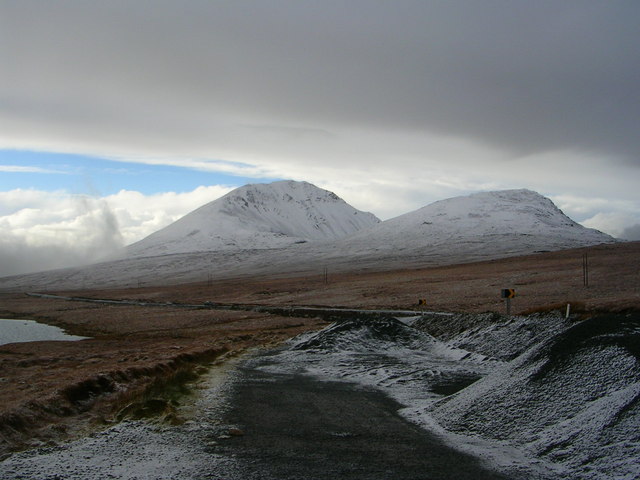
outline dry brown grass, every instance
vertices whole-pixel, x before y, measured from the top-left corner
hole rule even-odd
[[[257,313],[145,307],[117,306],[15,296],[4,296],[0,313],[6,318],[32,318],[66,328],[69,332],[94,337],[80,342],[37,342],[0,345],[0,457],[10,450],[74,435],[113,416],[113,408],[143,395],[159,383],[169,382],[182,372],[190,371],[224,353],[235,354],[255,346],[273,345],[310,328],[318,328],[322,323],[315,319],[286,318]]]
[[[512,302],[512,312],[519,312],[545,308],[550,305],[582,302],[587,310],[619,310],[640,307],[640,242],[630,242],[467,264],[393,271],[335,274],[329,273],[329,282],[325,285],[323,276],[262,277],[222,280],[211,284],[201,283],[176,286],[120,290],[79,292],[87,295],[99,297],[142,299],[161,301],[203,302],[207,301],[272,305],[317,305],[371,308],[415,308],[420,297],[427,300],[427,309],[464,312],[505,311],[504,301],[500,297],[501,288],[516,288],[517,296]],[[583,286],[582,255],[589,252],[589,286]]]

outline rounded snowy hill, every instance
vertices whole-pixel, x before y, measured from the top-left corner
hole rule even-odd
[[[380,255],[392,252],[396,255],[408,254],[447,257],[458,257],[462,261],[473,260],[474,254],[480,259],[515,254],[524,254],[544,250],[556,250],[614,242],[612,237],[596,230],[583,227],[569,218],[549,199],[531,190],[518,189],[480,193],[438,201],[414,211],[383,222],[364,232],[357,233],[340,242],[342,251],[349,251],[352,255],[376,253]]]
[[[335,240],[376,224],[381,221],[372,214],[357,210],[331,192],[319,188],[307,182],[281,181],[268,184],[251,184],[236,189],[224,196],[199,208],[173,223],[138,242],[127,247],[128,256],[140,257],[204,251],[218,251],[280,248],[300,243]]]

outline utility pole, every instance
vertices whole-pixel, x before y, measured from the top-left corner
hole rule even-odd
[[[583,276],[583,286],[588,287],[589,285],[589,272],[588,257],[588,253],[584,253],[582,258]]]

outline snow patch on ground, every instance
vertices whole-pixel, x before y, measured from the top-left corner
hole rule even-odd
[[[506,319],[483,317],[464,320],[474,326],[443,341],[394,319],[340,321],[323,330],[302,335],[280,349],[248,359],[249,367],[278,374],[304,374],[330,381],[343,381],[383,391],[404,406],[398,413],[439,436],[450,445],[485,460],[487,464],[513,478],[605,480],[640,478],[640,320],[638,314],[609,314],[574,323],[559,317],[532,316]],[[172,478],[206,478],[219,472],[236,472],[228,478],[243,478],[232,458],[219,456],[209,446],[225,427],[216,423],[225,408],[225,388],[208,390],[195,408],[199,411],[198,422],[190,422],[178,427],[161,427],[131,421],[70,445],[17,454],[0,463],[1,478],[92,478],[157,479]],[[413,324],[424,329],[439,327],[417,320]]]
[[[375,321],[348,321],[336,323],[319,332],[306,334],[293,340],[288,347],[271,355],[254,359],[253,368],[279,374],[305,374],[329,381],[344,381],[357,384],[364,388],[375,388],[383,391],[405,407],[399,413],[420,426],[436,434],[451,446],[484,460],[489,466],[520,478],[557,478],[561,468],[522,452],[512,445],[449,432],[438,425],[428,413],[428,408],[449,395],[464,388],[491,372],[502,371],[507,367],[505,363],[440,342],[428,334],[409,327],[394,319]]]
[[[144,421],[126,421],[82,439],[58,446],[39,448],[15,454],[0,462],[0,477],[4,480],[33,479],[44,480],[113,480],[159,480],[221,478],[244,479],[241,467],[233,457],[218,454],[216,448],[220,438],[233,426],[221,424],[220,420],[228,407],[226,400],[237,376],[234,369],[237,359],[213,367],[203,381],[207,388],[200,391],[193,403],[187,404],[179,410],[180,415],[191,419],[181,425],[173,426]]]
[[[21,478],[51,480],[55,479],[76,480],[101,480],[105,479],[140,480],[162,480],[206,478],[204,474],[233,471],[233,460],[206,451],[207,439],[200,427],[196,428],[191,424],[181,428],[162,428],[143,422],[125,422],[88,438],[62,446],[36,450],[14,455],[0,464],[0,475],[6,479],[17,479]]]
[[[446,343],[391,319],[380,321],[349,321],[337,323],[322,331],[297,338],[289,347],[273,355],[270,361],[260,358],[258,368],[276,373],[302,373],[332,381],[345,381],[384,391],[404,406],[400,413],[417,424],[437,434],[451,445],[484,459],[496,469],[531,478],[622,479],[640,478],[640,436],[640,365],[638,361],[640,334],[637,318],[616,316],[595,318],[577,324],[558,316],[533,316],[529,317],[479,319],[476,326],[450,338]],[[420,327],[423,319],[413,323]]]
[[[547,314],[536,314],[529,316],[518,316],[506,317],[493,312],[482,314],[454,314],[448,317],[444,317],[437,315],[425,315],[412,325],[416,328],[446,339],[448,344],[463,349],[483,354],[489,357],[505,361],[513,360],[532,346],[553,336],[569,328],[573,323],[569,320],[559,315]],[[457,331],[461,333],[452,333]]]
[[[500,371],[496,371],[462,391],[435,404],[424,406],[422,413],[433,417],[441,426],[449,431],[491,440],[505,441],[538,458],[550,460],[571,472],[571,479],[640,478],[640,433],[640,364],[638,360],[638,347],[640,340],[637,316],[599,316],[577,324],[534,345]],[[467,342],[472,335],[462,335],[460,339]],[[489,326],[485,331],[491,333]]]

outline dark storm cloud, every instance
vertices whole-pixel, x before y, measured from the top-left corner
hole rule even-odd
[[[325,125],[443,134],[471,139],[521,155],[567,148],[636,161],[640,153],[640,95],[639,2],[553,1],[320,1],[217,1],[1,2],[0,53],[4,68],[0,84],[0,120],[14,133],[49,131],[64,136],[76,131],[105,143],[128,138],[161,146],[169,137],[196,143],[211,136],[224,137],[230,125],[263,124],[318,127]]]

